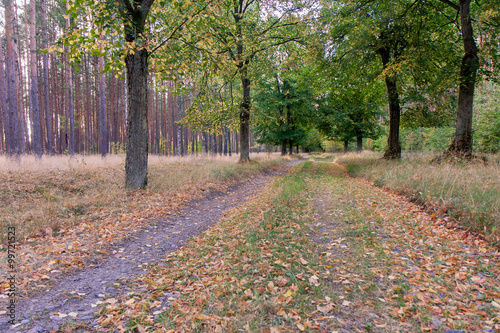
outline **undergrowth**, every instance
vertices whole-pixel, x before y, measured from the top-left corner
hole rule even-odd
[[[283,160],[279,157],[261,154],[252,157],[257,163],[237,164],[237,156],[209,158],[205,157],[165,157],[151,156],[148,175],[149,187],[144,191],[127,192],[124,187],[124,156],[112,155],[104,159],[95,156],[87,157],[43,157],[41,161],[29,156],[23,158],[18,162],[4,158],[0,159],[0,226],[0,244],[5,244],[7,233],[7,226],[15,226],[17,239],[20,243],[37,236],[55,235],[84,221],[98,221],[111,217],[140,210],[147,210],[150,202],[162,197],[184,196],[189,192],[204,192],[223,182],[242,180],[276,166]]]
[[[336,161],[344,165],[352,176],[365,178],[377,185],[407,196],[427,209],[435,216],[444,218],[449,222],[455,222],[463,228],[482,233],[491,240],[499,242],[500,233],[500,155],[489,155],[487,163],[451,163],[431,164],[430,162],[434,156],[427,154],[406,154],[400,161],[380,159],[379,154],[369,153],[336,156]]]

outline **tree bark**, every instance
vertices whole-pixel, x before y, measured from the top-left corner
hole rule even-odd
[[[102,157],[105,157],[108,153],[107,131],[106,124],[106,83],[105,81],[106,75],[104,72],[104,57],[100,56],[98,61],[99,69],[99,131],[99,139],[100,153]]]
[[[225,127],[223,131],[224,135],[223,133],[224,139],[224,147],[223,151],[225,157],[226,156],[228,155],[228,132],[226,128]]]
[[[145,188],[147,184],[148,139],[148,126],[147,109],[148,95],[147,91],[148,71],[148,53],[146,49],[136,50],[133,54],[129,53],[125,58],[127,70],[128,90],[128,97],[127,138],[127,149],[125,171],[126,169],[126,187],[134,189]]]
[[[6,55],[6,69],[7,89],[9,112],[9,118],[10,150],[8,153],[9,156],[18,155],[21,153],[20,144],[18,118],[17,87],[16,62],[17,60],[17,40],[14,35],[14,27],[16,20],[14,13],[14,0],[4,0],[5,16]]]
[[[231,137],[231,133],[230,129],[227,129],[228,143],[228,155],[231,156],[232,156],[232,148],[231,143],[232,145]]]
[[[344,140],[344,154],[347,154],[348,152],[348,143],[350,143],[346,140]]]
[[[127,145],[125,169],[125,184],[126,188],[137,189],[147,187],[148,141],[148,120],[147,116],[148,90],[148,59],[149,55],[147,50],[143,48],[136,48],[133,53],[129,52],[125,58],[127,74],[128,94],[127,140]],[[132,7],[128,1],[117,0],[121,7],[120,11],[124,26],[126,42],[131,43],[139,39],[144,32],[147,17],[154,0],[145,0],[139,1]]]
[[[74,107],[73,84],[73,74],[72,67],[69,62],[68,55],[70,51],[68,46],[67,48],[66,53],[66,80],[67,88],[68,96],[67,94],[68,100],[68,114],[70,126],[69,145],[69,149],[68,151],[71,156],[73,156],[75,152],[75,140]],[[66,21],[66,28],[68,29],[70,25],[69,16]]]
[[[32,137],[33,151],[37,157],[41,158],[42,152],[40,114],[38,95],[38,86],[37,63],[37,59],[36,52],[37,54],[36,35],[36,18],[35,14],[36,6],[35,0],[30,0],[30,22],[29,26],[30,48],[30,67],[31,89],[32,115],[33,130]]]
[[[44,52],[43,56],[43,71],[44,93],[45,124],[46,128],[47,147],[46,145],[47,154],[52,155],[53,153],[52,144],[53,146],[52,137],[51,120],[51,116],[49,98],[49,69],[48,54]],[[42,43],[42,48],[46,49],[48,44],[48,37],[47,30],[48,32],[47,17],[46,0],[41,0],[41,15],[43,28]]]
[[[388,74],[385,76],[389,105],[389,116],[390,120],[389,129],[388,146],[384,156],[385,159],[401,159],[401,149],[399,141],[400,112],[400,106],[399,95],[397,87],[397,79],[394,75]],[[377,50],[381,57],[384,69],[391,63],[391,51],[389,47],[384,47]]]
[[[362,136],[357,136],[357,152],[360,153],[361,153],[363,149],[362,144]]]
[[[0,38],[0,105],[2,114],[3,122],[3,128],[5,136],[5,150],[8,155],[11,150],[11,138],[9,124],[10,124],[9,119],[9,111],[8,98],[6,84],[6,77],[5,77],[3,49],[1,45],[2,40]]]
[[[208,154],[208,145],[207,134],[206,132],[202,132],[202,153],[204,154]]]
[[[454,152],[463,155],[470,155],[473,147],[472,134],[473,104],[476,77],[479,66],[479,59],[477,55],[478,50],[474,39],[470,7],[471,0],[459,0],[459,8],[461,23],[461,32],[465,53],[462,59],[460,74],[460,80],[458,106],[456,125],[456,130],[453,141],[447,151]]]
[[[183,136],[182,125],[179,123],[182,119],[182,96],[178,94],[177,99],[177,122],[178,120],[177,127],[177,156],[183,156],[183,147],[184,149],[183,140]]]
[[[251,102],[250,99],[250,80],[247,73],[247,69],[246,67],[241,70],[241,77],[243,93],[243,99],[240,106],[240,154],[239,163],[245,163],[250,161],[249,154],[249,131],[250,109]]]

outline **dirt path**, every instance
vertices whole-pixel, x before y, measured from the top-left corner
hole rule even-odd
[[[0,331],[44,332],[62,330],[69,322],[84,324],[92,328],[94,314],[105,300],[131,291],[126,282],[145,272],[148,263],[153,263],[166,256],[168,252],[175,251],[191,238],[216,223],[227,211],[254,196],[269,182],[272,177],[284,174],[296,162],[292,162],[273,171],[231,186],[225,191],[210,192],[203,199],[190,202],[176,216],[168,216],[161,220],[153,221],[146,227],[133,236],[122,240],[111,249],[112,255],[94,267],[81,270],[76,273],[61,280],[44,294],[28,299],[20,300],[16,305],[16,314],[20,325],[14,328],[9,325],[5,316],[0,317]],[[165,293],[163,302],[165,303],[178,296]]]

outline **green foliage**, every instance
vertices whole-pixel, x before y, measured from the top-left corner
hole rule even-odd
[[[360,85],[356,88],[345,86],[334,87],[324,99],[320,102],[318,127],[325,136],[331,139],[341,141],[350,141],[359,136],[365,138],[369,138],[376,139],[380,134],[380,127],[378,123],[382,110],[374,93],[373,86],[363,86]]]
[[[483,152],[496,152],[500,151],[500,86],[487,82],[480,88],[476,99],[475,108],[475,131],[474,136],[476,149]]]
[[[310,120],[315,118],[316,110],[314,106],[315,102],[314,93],[309,83],[308,68],[302,68],[301,71],[289,71],[281,75],[277,72],[273,74],[264,74],[260,77],[254,97],[255,103],[254,108],[253,125],[253,131],[259,143],[266,144],[281,145],[283,141],[289,142],[292,141],[293,145],[309,146],[305,149],[316,150],[321,150],[321,140],[315,140],[319,134],[316,130],[311,133],[314,123]]]

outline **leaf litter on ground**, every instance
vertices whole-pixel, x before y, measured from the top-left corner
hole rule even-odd
[[[194,239],[163,262],[150,268],[150,272],[135,282],[138,288],[146,291],[134,293],[134,302],[125,297],[112,306],[102,307],[99,320],[102,329],[164,331],[207,331],[220,332],[240,330],[274,332],[299,331],[349,331],[412,332],[444,332],[448,330],[494,332],[500,329],[499,251],[480,238],[463,230],[447,228],[443,222],[432,218],[418,207],[399,196],[376,187],[362,180],[349,178],[342,166],[331,163],[308,163],[295,167],[291,174],[269,186],[266,191],[252,201],[234,209],[218,224]],[[168,305],[155,301],[163,292],[173,294]]]

